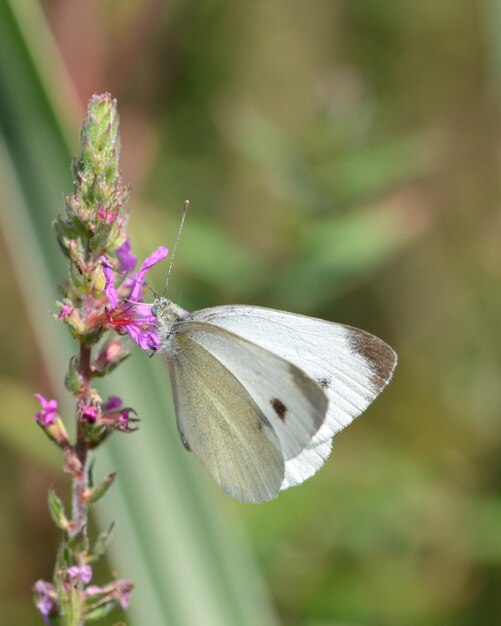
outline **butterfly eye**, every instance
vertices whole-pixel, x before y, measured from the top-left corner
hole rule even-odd
[[[151,308],[151,313],[155,319],[158,315],[158,306],[157,304],[153,304]]]

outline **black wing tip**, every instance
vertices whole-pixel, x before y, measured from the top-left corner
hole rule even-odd
[[[379,389],[383,388],[391,379],[397,363],[398,358],[396,353],[387,343],[375,336],[363,331],[359,331],[352,334],[350,341],[352,347],[364,360],[367,363],[374,374],[374,382]]]

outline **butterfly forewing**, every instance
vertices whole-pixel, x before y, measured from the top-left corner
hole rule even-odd
[[[264,502],[276,496],[284,479],[284,460],[278,437],[266,417],[241,384],[229,370],[205,348],[191,339],[186,333],[177,333],[173,336],[168,362],[179,429],[184,442],[199,458],[224,491],[241,501],[254,502]]]
[[[231,372],[245,389],[271,424],[279,439],[285,461],[294,458],[307,446],[324,421],[328,403],[327,397],[321,388],[301,370],[293,364],[277,355],[232,332],[214,325],[200,322],[187,321],[176,324],[175,332],[184,334],[204,348]]]
[[[286,461],[285,476],[281,489],[300,483],[318,470],[330,453],[332,437],[366,409],[390,380],[397,360],[395,352],[383,341],[363,331],[350,327],[300,315],[258,307],[239,305],[230,305],[201,310],[192,314],[193,321],[207,322],[230,331],[250,341],[295,365],[323,389],[328,399],[327,415],[322,425],[304,450],[294,458]]]

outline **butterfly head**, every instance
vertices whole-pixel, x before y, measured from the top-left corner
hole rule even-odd
[[[156,297],[151,308],[151,314],[157,319],[159,323],[170,323],[179,321],[185,319],[189,316],[189,312],[184,309],[167,298],[163,296]]]

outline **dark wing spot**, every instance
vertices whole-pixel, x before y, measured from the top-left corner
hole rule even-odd
[[[285,421],[285,416],[287,412],[287,408],[282,401],[277,398],[275,398],[270,401],[271,405],[278,417],[283,421]]]
[[[375,387],[378,393],[390,380],[397,361],[397,356],[393,349],[380,339],[368,333],[361,331],[356,331],[350,335],[350,342],[353,349],[367,362],[373,373],[372,381]]]
[[[315,379],[318,385],[324,389],[328,389],[330,386],[331,382],[331,378],[326,376],[322,376]]]

